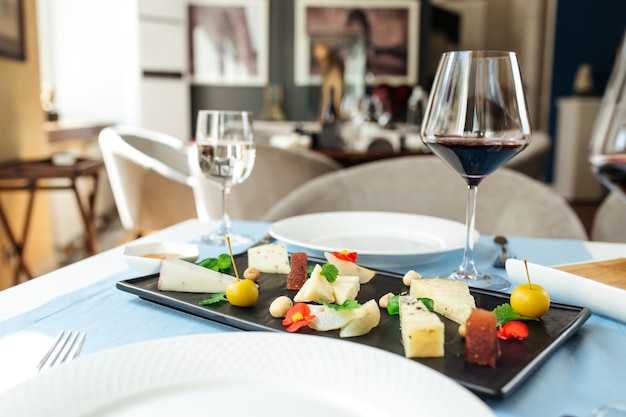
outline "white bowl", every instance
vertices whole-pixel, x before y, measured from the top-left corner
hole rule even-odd
[[[126,263],[134,269],[145,275],[155,274],[160,271],[161,258],[157,257],[147,257],[146,255],[154,254],[159,255],[166,255],[182,259],[188,261],[195,261],[199,255],[199,251],[197,245],[188,243],[170,242],[149,242],[151,243],[131,244],[126,246],[123,253],[123,257]]]

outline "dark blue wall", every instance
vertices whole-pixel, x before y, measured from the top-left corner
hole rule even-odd
[[[561,97],[570,96],[576,72],[579,66],[584,63],[590,63],[593,69],[594,84],[598,95],[602,95],[606,86],[613,64],[616,52],[626,28],[626,0],[559,0],[558,4],[553,63],[553,75],[552,79],[549,128],[550,134],[554,141],[556,137],[557,111],[556,100]],[[552,180],[552,158],[550,158],[550,168],[547,174],[547,180]]]

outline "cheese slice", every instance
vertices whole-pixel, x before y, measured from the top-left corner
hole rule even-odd
[[[340,329],[346,326],[354,320],[367,315],[367,311],[359,308],[355,309],[346,309],[336,310],[325,305],[310,304],[309,306],[311,315],[316,316],[309,325],[312,329],[320,331],[327,331]]]
[[[332,288],[334,296],[335,303],[340,305],[349,300],[354,300],[357,296],[360,289],[359,276],[337,276],[336,280],[330,284]]]
[[[225,292],[228,285],[236,280],[236,277],[218,272],[177,258],[166,257],[162,261],[157,286],[158,290],[163,291],[191,292],[196,293],[216,293]]]
[[[359,309],[365,313],[350,322],[340,330],[340,337],[342,338],[360,336],[368,333],[380,323],[380,309],[376,300],[372,299],[363,304]]]
[[[429,311],[425,305],[412,296],[407,295],[399,296],[399,307],[400,323],[402,338],[406,358],[416,358],[439,357],[444,356],[444,341],[445,331],[444,324],[436,314]]]
[[[333,303],[335,300],[333,290],[330,284],[325,277],[321,275],[322,267],[318,264],[316,264],[309,278],[305,282],[300,290],[296,294],[294,297],[294,302],[317,302],[321,299],[329,303]]]
[[[470,294],[467,282],[442,278],[422,278],[412,280],[410,287],[410,295],[416,298],[431,298],[434,302],[434,310],[445,317],[459,324],[464,324],[471,313],[472,309],[476,307],[474,297]]]
[[[273,243],[269,244],[261,245],[249,248],[247,252],[248,256],[248,266],[253,267],[264,273],[287,274],[290,272],[290,266],[288,254],[286,246],[284,243]]]

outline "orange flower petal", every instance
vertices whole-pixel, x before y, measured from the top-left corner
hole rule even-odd
[[[499,327],[497,333],[497,337],[503,340],[507,340],[513,338],[520,340],[522,340],[528,337],[528,327],[523,323],[519,321],[509,321],[503,326]]]
[[[333,252],[333,255],[339,259],[351,262],[356,262],[357,256],[357,252],[350,252],[346,250],[343,250],[339,252]]]
[[[309,325],[309,324],[315,317],[314,315],[310,315],[310,309],[308,305],[304,303],[298,303],[293,306],[290,309],[287,313],[282,323],[284,326],[288,326],[286,330],[290,332],[294,332],[301,328]]]

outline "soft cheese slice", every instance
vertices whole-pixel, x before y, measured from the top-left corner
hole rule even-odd
[[[402,338],[406,358],[416,358],[439,357],[444,356],[444,339],[445,331],[444,324],[436,314],[429,311],[425,305],[412,296],[407,295],[399,296],[399,309],[400,323]]]
[[[269,244],[261,245],[249,248],[247,252],[248,256],[248,266],[253,267],[264,273],[287,274],[290,272],[290,266],[288,254],[286,246],[284,243],[273,243]]]
[[[343,260],[338,258],[329,252],[324,252],[324,255],[328,262],[329,263],[334,265],[337,267],[339,275],[352,276],[358,276],[361,284],[364,284],[368,282],[375,276],[376,272],[374,271],[358,265],[353,262]]]
[[[157,288],[162,291],[171,291],[201,293],[216,293],[225,292],[227,286],[232,282],[236,281],[236,277],[218,272],[181,259],[168,257],[162,260],[161,265],[160,272],[157,284]]]
[[[329,331],[343,328],[353,321],[365,316],[369,313],[362,308],[352,309],[346,309],[336,310],[325,305],[319,305],[311,304],[309,306],[311,315],[316,316],[309,325],[312,329],[320,331]]]
[[[472,309],[476,307],[474,297],[469,293],[469,288],[466,282],[456,280],[440,278],[424,278],[411,280],[410,295],[416,298],[431,298],[434,302],[434,310],[445,317],[458,323],[463,325],[471,313]]]
[[[360,289],[359,276],[338,276],[334,282],[330,283],[332,288],[335,300],[335,303],[341,305],[346,301],[356,299],[357,296]]]
[[[335,301],[332,287],[325,277],[321,275],[322,268],[318,263],[312,271],[311,275],[296,294],[294,297],[294,302],[319,302],[319,298],[329,303],[333,303]]]
[[[341,338],[361,336],[368,333],[380,323],[380,309],[376,300],[372,299],[361,306],[358,310],[362,310],[365,314],[358,317],[351,321],[345,326],[341,328],[340,333]]]

